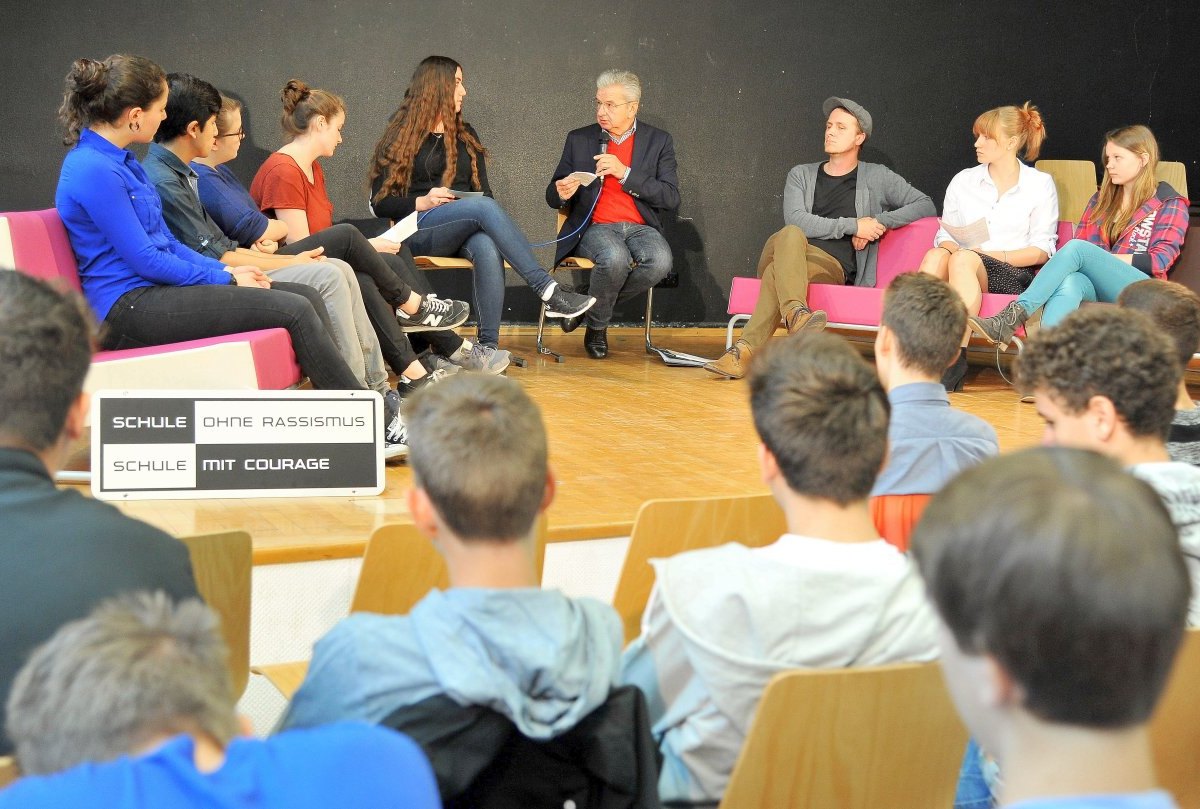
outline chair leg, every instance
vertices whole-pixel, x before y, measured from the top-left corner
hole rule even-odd
[[[652,337],[653,305],[653,297],[654,289],[652,286],[647,292],[647,297],[645,314],[644,335],[645,351],[649,354],[656,354],[656,348],[653,344]]]
[[[553,357],[557,363],[563,363],[564,359],[561,354],[554,352],[544,345],[543,341],[546,317],[546,304],[542,303],[539,310],[539,318],[537,334],[536,346],[538,354]]]

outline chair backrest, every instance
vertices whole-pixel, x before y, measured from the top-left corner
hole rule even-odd
[[[1200,680],[1200,627],[1187,630],[1163,696],[1151,721],[1150,730],[1154,762],[1160,785],[1172,794],[1181,807],[1200,807],[1200,699],[1200,689],[1196,688]]]
[[[17,780],[19,773],[15,760],[11,757],[0,757],[0,790]]]
[[[765,690],[720,806],[724,809],[781,809],[811,807],[918,809],[952,805],[967,734],[946,691],[938,663],[934,662],[864,668],[795,671],[775,675]]]
[[[376,530],[369,539],[351,606],[351,612],[366,612],[395,615],[406,614],[432,589],[446,589],[449,585],[448,571],[443,558],[431,542],[418,531],[414,524],[394,524],[383,526]],[[539,582],[543,571],[546,534],[546,520],[542,514],[535,529],[535,566]]]
[[[1097,171],[1095,163],[1089,160],[1043,160],[1035,162],[1035,168],[1051,175],[1055,183],[1058,199],[1060,220],[1068,220],[1078,223],[1091,196],[1098,190]]]
[[[623,621],[626,643],[634,639],[640,634],[640,622],[654,582],[654,572],[649,563],[650,559],[669,557],[685,551],[711,547],[735,540],[752,548],[770,544],[787,531],[783,513],[770,494],[744,496],[651,500],[642,505],[635,519],[629,546],[614,596],[613,605]]]
[[[1157,166],[1156,177],[1158,181],[1167,183],[1184,197],[1188,196],[1186,169],[1185,164],[1181,162],[1169,161],[1160,161]]]
[[[881,536],[900,550],[906,552],[909,546],[911,534],[932,496],[928,494],[905,494],[901,495],[883,495],[870,498],[870,508],[873,521]]]
[[[918,270],[926,252],[934,246],[934,239],[939,227],[937,217],[924,217],[906,225],[889,231],[880,239],[877,261],[876,288],[885,289],[897,274]]]
[[[56,210],[52,208],[47,210],[0,213],[7,222],[12,251],[13,266],[34,277],[49,281],[55,281],[68,289],[78,292],[82,291],[76,261],[64,226]]]
[[[236,696],[240,698],[247,684],[249,676],[252,553],[250,535],[244,531],[226,532],[179,537],[188,548],[198,591],[205,601],[220,617],[222,634],[229,650],[228,662]]]

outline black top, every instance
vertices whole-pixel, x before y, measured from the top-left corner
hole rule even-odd
[[[444,136],[430,133],[424,140],[414,158],[412,175],[406,196],[390,195],[372,204],[376,216],[393,220],[400,220],[414,211],[417,197],[423,196],[433,188],[442,186],[442,175],[446,166]],[[455,175],[449,187],[453,190],[482,190],[486,196],[493,197],[486,173],[486,157],[481,153],[476,156],[481,189],[473,189],[471,182],[471,170],[470,155],[464,142],[459,140]],[[373,200],[386,179],[382,173],[372,184],[371,195]],[[479,140],[478,136],[470,125],[466,125],[466,129]]]
[[[846,174],[838,177],[828,175],[825,170],[827,164],[823,164],[818,168],[812,213],[817,216],[831,219],[844,218],[858,218],[855,202],[858,167]],[[810,244],[823,250],[838,260],[844,271],[846,285],[853,285],[857,271],[854,249],[850,237],[846,236],[840,239],[809,239]]]
[[[139,590],[163,590],[174,599],[198,597],[187,548],[182,543],[150,525],[125,516],[110,505],[56,487],[40,459],[28,451],[0,448],[0,571],[0,729],[6,719],[4,711],[12,681],[34,648],[49,639],[63,624],[86,616],[100,601],[123,592]],[[0,733],[0,756],[12,753],[9,739]]]

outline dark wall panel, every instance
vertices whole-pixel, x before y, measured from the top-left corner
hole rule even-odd
[[[1053,4],[937,0],[916,4],[835,0],[555,3],[532,0],[377,2],[342,1],[164,3],[132,0],[119,4],[74,2],[27,4],[0,29],[0,56],[5,62],[5,146],[0,151],[0,210],[50,206],[62,153],[55,118],[63,77],[72,58],[124,51],[149,55],[168,70],[193,72],[244,100],[249,135],[235,169],[248,182],[261,158],[280,145],[278,90],[292,75],[343,95],[349,107],[344,146],[323,164],[339,217],[365,217],[365,174],[371,150],[418,60],[431,53],[448,54],[464,64],[469,93],[464,110],[490,149],[489,171],[497,195],[533,242],[552,238],[553,215],[541,199],[567,130],[589,122],[593,76],[608,66],[630,67],[644,82],[643,118],[675,134],[684,204],[671,235],[682,277],[680,289],[660,295],[657,309],[665,321],[720,322],[731,276],[753,273],[762,241],[781,224],[782,185],[791,165],[821,158],[821,100],[835,93],[863,103],[875,116],[875,134],[863,158],[889,164],[939,203],[951,175],[973,162],[970,127],[976,113],[994,105],[1031,99],[1042,107],[1049,131],[1044,157],[1097,158],[1106,128],[1146,121],[1160,134],[1165,158],[1187,161],[1191,187],[1200,189],[1200,117],[1195,90],[1200,23],[1193,0],[1151,0],[1132,6],[1112,0],[1064,0]],[[507,318],[526,321],[536,314],[532,294],[511,280]],[[466,279],[447,280],[461,294]]]

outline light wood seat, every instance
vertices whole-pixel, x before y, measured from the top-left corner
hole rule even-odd
[[[1097,171],[1095,163],[1089,160],[1051,160],[1043,159],[1035,162],[1035,168],[1051,175],[1054,180],[1057,191],[1060,221],[1078,222],[1092,195],[1098,190]]]
[[[448,571],[441,555],[430,541],[411,524],[384,525],[373,533],[368,542],[349,612],[368,612],[387,615],[405,615],[433,589],[446,589],[449,585]],[[254,666],[253,672],[266,678],[289,700],[302,682],[308,667],[307,661]],[[547,525],[543,514],[535,526],[535,568],[539,582],[543,572]]]
[[[15,761],[11,756],[0,757],[0,790],[17,780],[19,776],[19,771]]]
[[[179,537],[188,548],[198,591],[208,605],[219,615],[222,635],[228,648],[228,663],[236,696],[240,696],[245,689],[249,676],[252,553],[250,534],[244,531],[226,532]]]
[[[752,547],[768,545],[787,531],[784,515],[770,495],[745,496],[651,500],[643,504],[636,517],[627,553],[614,596],[613,604],[623,623],[627,643],[639,636],[641,619],[654,583],[654,572],[648,561],[654,558],[665,558],[685,551],[711,547],[733,541]]]
[[[1188,193],[1186,170],[1185,164],[1181,162],[1167,161],[1160,161],[1157,166],[1156,177],[1158,181],[1167,183],[1182,196],[1187,197]]]
[[[1187,630],[1165,690],[1151,721],[1150,732],[1154,761],[1159,784],[1173,795],[1180,807],[1200,807],[1200,689],[1196,688],[1200,680],[1200,627]]]
[[[918,809],[952,805],[967,735],[947,694],[937,662],[847,669],[793,671],[777,675],[769,683],[755,715],[720,807],[724,809],[781,809],[811,807]]]

